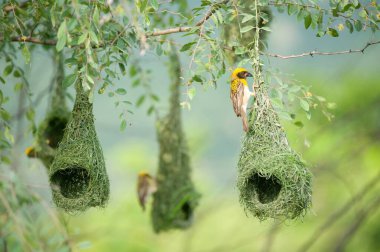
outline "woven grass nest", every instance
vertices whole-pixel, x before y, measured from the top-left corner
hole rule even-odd
[[[190,159],[188,152],[187,144],[184,133],[182,129],[181,116],[179,103],[180,87],[181,82],[180,75],[181,71],[178,57],[175,52],[170,56],[171,62],[171,70],[173,82],[171,87],[170,112],[163,118],[157,122],[157,136],[159,144],[159,165],[156,177],[157,186],[157,190],[153,195],[152,220],[153,228],[156,233],[175,228],[184,229],[189,227],[192,223],[194,210],[198,203],[200,195],[196,191],[190,177],[191,170]]]
[[[263,83],[257,91],[257,100],[255,104],[254,112],[250,116],[250,129],[244,138],[241,152],[238,164],[238,179],[237,184],[240,194],[240,201],[247,213],[252,215],[261,220],[269,218],[278,218],[293,219],[304,214],[311,205],[311,197],[312,193],[311,182],[312,175],[300,157],[290,146],[287,140],[286,135],[279,121],[279,119],[271,104],[267,94],[267,89]]]
[[[48,111],[43,121],[38,125],[35,144],[29,148],[27,155],[31,157],[39,158],[43,163],[48,170],[52,163],[59,143],[62,140],[63,134],[69,119],[70,113],[66,105],[65,90],[62,86],[62,82],[64,78],[64,70],[63,55],[57,55],[55,59],[57,66],[57,71],[53,81],[53,91],[49,106]]]
[[[83,89],[79,82],[76,85],[76,98],[71,116],[64,132],[63,138],[59,145],[53,162],[50,168],[49,173],[50,182],[53,196],[53,200],[57,206],[68,212],[74,213],[83,211],[90,207],[98,206],[105,207],[109,197],[109,183],[108,176],[106,172],[104,159],[102,149],[98,140],[94,125],[93,104],[89,102],[88,95]]]

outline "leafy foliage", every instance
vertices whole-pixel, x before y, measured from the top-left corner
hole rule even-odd
[[[120,129],[126,129],[129,114],[133,113],[133,104],[137,107],[149,102],[147,113],[157,115],[157,105],[160,100],[150,83],[152,77],[149,69],[140,60],[145,54],[154,54],[161,58],[169,55],[171,46],[177,46],[183,55],[188,55],[190,60],[183,75],[186,93],[182,106],[190,108],[190,103],[196,94],[196,85],[200,84],[206,87],[216,87],[218,82],[234,64],[254,66],[258,83],[264,81],[269,84],[272,103],[282,118],[290,120],[300,128],[303,124],[297,114],[300,108],[309,120],[311,116],[311,110],[320,108],[327,118],[332,118],[330,111],[335,105],[297,82],[285,78],[276,74],[262,60],[261,55],[269,58],[264,41],[253,43],[244,38],[267,34],[273,29],[268,26],[272,16],[262,11],[260,15],[251,12],[253,3],[262,10],[277,11],[295,17],[305,29],[313,29],[318,37],[328,36],[337,37],[345,31],[351,33],[369,30],[376,33],[379,29],[380,7],[377,1],[331,0],[325,4],[317,4],[313,1],[283,0],[227,1],[201,0],[200,5],[190,10],[186,0],[170,1],[144,0],[106,1],[64,0],[60,1],[46,0],[26,0],[22,2],[11,0],[1,2],[0,21],[0,55],[4,62],[4,67],[0,72],[0,158],[2,164],[10,164],[9,151],[14,145],[14,132],[12,121],[21,115],[12,115],[5,107],[12,95],[4,92],[3,85],[13,85],[14,91],[24,94],[28,103],[27,107],[23,113],[30,123],[30,131],[36,132],[34,108],[30,97],[34,90],[29,84],[25,73],[26,68],[33,65],[36,48],[64,53],[66,67],[73,69],[63,80],[63,86],[70,89],[80,80],[81,87],[91,103],[94,98],[94,92],[108,95],[120,110]],[[125,74],[132,78],[132,87],[141,88],[144,93],[141,97],[129,98],[129,86],[116,84]],[[236,26],[240,28],[228,39],[221,37],[223,29]],[[27,66],[18,66],[15,62],[20,54]],[[168,36],[175,33],[183,34],[173,42]],[[229,61],[231,57],[239,60]],[[11,231],[14,223],[9,226]]]

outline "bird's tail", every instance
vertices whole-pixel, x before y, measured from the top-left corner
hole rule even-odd
[[[241,115],[243,126],[243,130],[246,132],[248,132],[249,129],[247,116],[245,111],[243,110],[241,111]]]

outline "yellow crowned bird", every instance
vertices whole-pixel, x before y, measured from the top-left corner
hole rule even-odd
[[[243,126],[243,130],[247,133],[249,128],[248,124],[247,113],[247,108],[250,97],[255,94],[249,90],[249,87],[246,78],[249,77],[253,77],[253,75],[243,68],[236,68],[231,75],[230,93],[230,97],[232,101],[234,110],[237,116],[242,118]]]
[[[155,179],[149,174],[145,172],[141,172],[138,174],[137,187],[137,191],[139,203],[143,210],[145,210],[145,207],[148,197],[154,193],[157,189],[157,187]]]

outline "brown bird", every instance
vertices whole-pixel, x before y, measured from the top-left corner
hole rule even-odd
[[[146,172],[141,172],[138,174],[137,187],[137,191],[139,203],[143,210],[144,212],[145,210],[146,202],[150,195],[157,191],[157,187],[155,179],[150,175]]]
[[[230,97],[232,101],[234,110],[237,117],[242,117],[243,129],[247,133],[249,129],[247,115],[247,108],[250,97],[256,95],[249,90],[248,84],[246,80],[247,77],[253,77],[253,75],[243,68],[236,68],[233,72],[231,76],[230,93]]]

